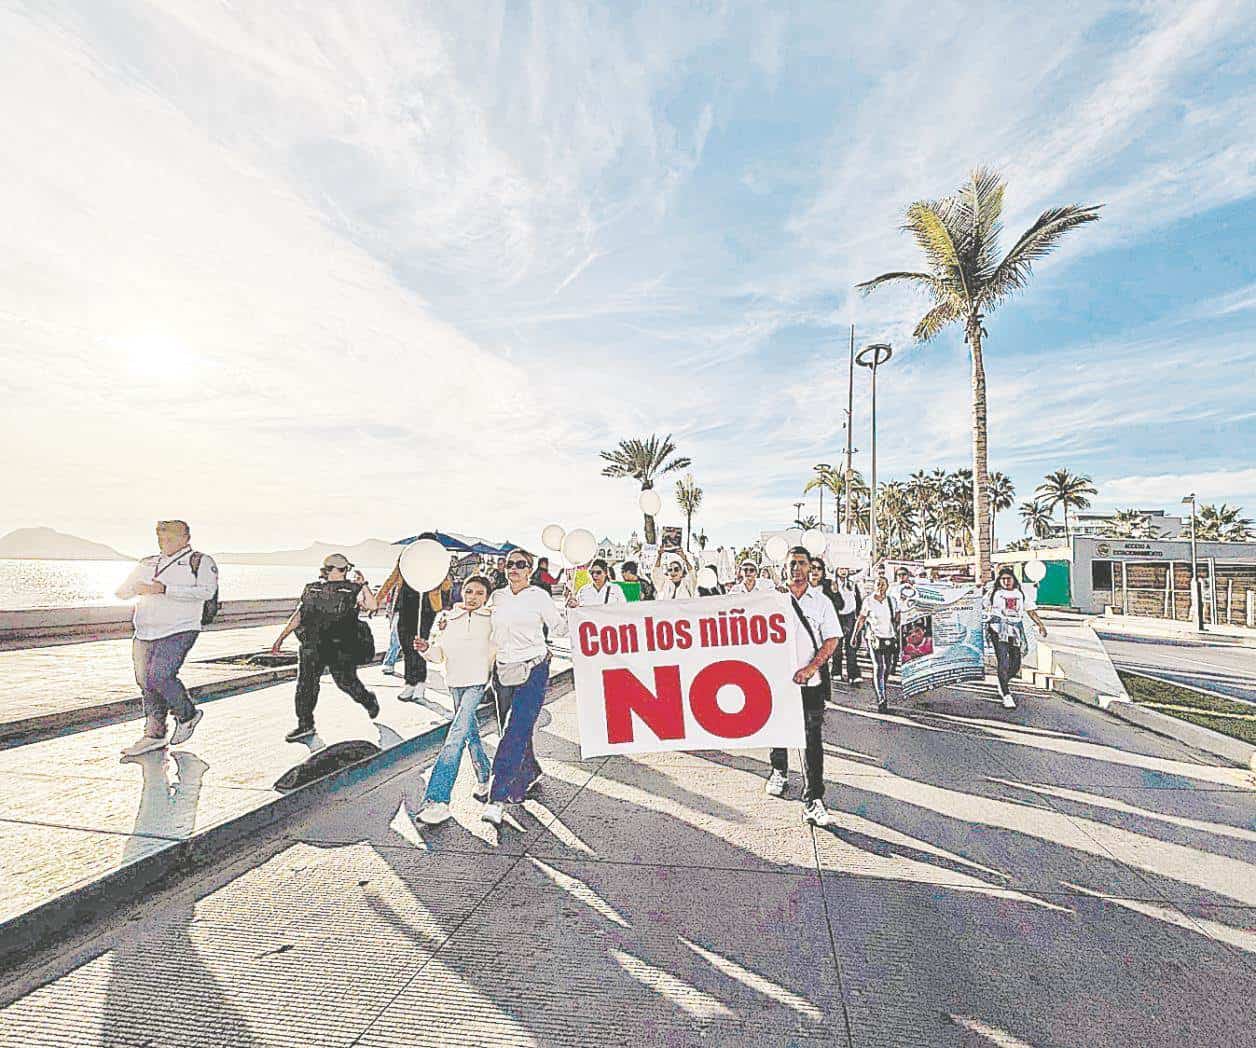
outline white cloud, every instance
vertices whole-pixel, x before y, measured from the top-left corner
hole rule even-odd
[[[1102,493],[1105,504],[1118,505],[1180,505],[1181,497],[1194,491],[1200,502],[1227,502],[1233,505],[1246,506],[1249,511],[1256,511],[1256,467],[1239,469],[1203,471],[1196,473],[1170,473],[1142,476],[1129,476],[1111,479],[1104,483]]]

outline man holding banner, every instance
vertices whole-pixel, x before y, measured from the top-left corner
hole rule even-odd
[[[819,587],[811,586],[809,580],[811,557],[806,547],[798,546],[789,550],[787,562],[789,577],[788,594],[794,619],[794,665],[799,666],[792,680],[801,687],[805,734],[804,755],[804,820],[813,825],[824,826],[829,825],[830,817],[823,803],[824,791],[822,730],[825,705],[831,690],[829,663],[842,637],[842,631],[833,603]],[[788,750],[780,747],[771,750],[770,758],[772,769],[765,788],[770,796],[784,797],[788,786]]]

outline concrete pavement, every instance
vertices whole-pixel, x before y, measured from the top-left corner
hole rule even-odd
[[[537,737],[546,786],[498,832],[479,821],[466,769],[455,788],[455,822],[419,832],[407,816],[422,789],[420,768],[398,766],[302,821],[261,837],[220,866],[187,878],[16,974],[0,990],[0,1045],[726,1045],[1239,1045],[1252,1040],[1250,1003],[1256,990],[1256,796],[1252,776],[1089,708],[1021,689],[1021,708],[1004,712],[986,686],[949,689],[880,716],[867,689],[839,689],[826,718],[827,779],[835,826],[816,832],[800,822],[800,804],[764,796],[765,753],[678,754],[579,761],[572,698],[546,706]]]

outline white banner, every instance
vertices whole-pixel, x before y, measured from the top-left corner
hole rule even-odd
[[[804,731],[800,688],[794,682],[794,630],[802,627],[785,594],[768,592],[680,601],[634,603],[573,609],[568,612],[582,758],[618,753],[803,746]]]
[[[861,534],[844,533],[828,535],[827,546],[824,558],[829,569],[844,567],[859,571],[870,571],[872,560],[872,541],[870,536]]]

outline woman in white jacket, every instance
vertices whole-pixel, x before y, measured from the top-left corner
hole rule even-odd
[[[657,600],[692,599],[697,595],[690,562],[682,550],[677,549],[661,555],[652,575]]]
[[[432,641],[415,638],[414,646],[428,662],[442,667],[455,712],[442,747],[433,766],[418,819],[427,825],[436,825],[450,818],[449,800],[458,772],[464,747],[469,753],[478,784],[472,795],[479,801],[487,800],[491,764],[485,752],[478,730],[477,711],[486,689],[495,654],[492,638],[492,616],[486,605],[491,589],[491,582],[482,575],[471,575],[462,585],[462,602],[445,614]]]

